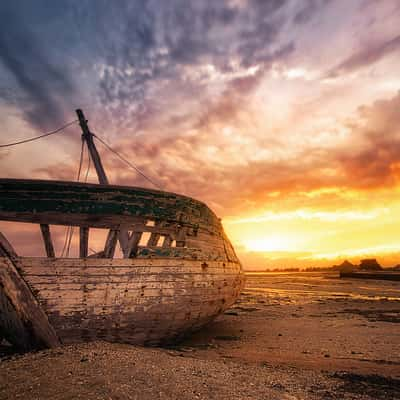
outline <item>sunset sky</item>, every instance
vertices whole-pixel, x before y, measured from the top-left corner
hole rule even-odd
[[[346,258],[355,261],[367,256],[376,256],[383,266],[400,263],[400,2],[396,0],[264,0],[74,1],[14,1],[0,3],[0,144],[30,137],[56,128],[75,119],[74,110],[79,107],[85,111],[91,129],[137,165],[164,189],[204,200],[223,220],[224,226],[246,268],[255,268],[328,265]],[[0,150],[0,177],[75,180],[80,151],[80,128],[75,124],[63,133],[29,144]],[[111,183],[151,187],[150,183],[135,174],[98,144]],[[4,223],[0,227],[7,234],[16,237],[16,228]],[[29,232],[15,240],[29,240]],[[97,182],[93,170],[88,181]]]

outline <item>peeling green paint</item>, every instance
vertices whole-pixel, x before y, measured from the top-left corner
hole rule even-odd
[[[212,211],[203,203],[188,197],[176,194],[139,188],[134,188],[88,184],[82,184],[70,182],[0,179],[0,220],[1,212],[30,213],[64,213],[87,214],[100,217],[104,215],[123,215],[157,219],[185,223],[196,228],[200,224],[210,225],[216,229],[221,229],[220,221]]]

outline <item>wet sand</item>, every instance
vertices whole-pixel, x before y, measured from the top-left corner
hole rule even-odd
[[[0,362],[0,399],[28,398],[33,399],[199,399],[400,399],[400,286],[398,282],[378,281],[344,280],[328,274],[307,273],[303,274],[277,274],[249,275],[245,289],[239,301],[229,310],[205,328],[173,348],[149,349],[120,344],[96,343],[78,345],[24,355],[9,355]]]
[[[357,373],[376,374],[400,378],[400,284],[396,282],[347,279],[339,279],[336,274],[299,274],[270,274],[248,275],[246,288],[238,302],[223,316],[214,321],[208,328],[195,335],[185,343],[194,346],[203,346],[209,343],[217,346],[201,352],[201,356],[214,358],[225,357],[250,362],[266,362],[273,365],[284,365],[310,369],[333,371],[344,370]],[[221,335],[233,340],[217,340]]]

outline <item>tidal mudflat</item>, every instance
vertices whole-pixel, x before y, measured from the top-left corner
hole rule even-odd
[[[210,340],[219,346],[209,354],[227,356],[242,360],[333,371],[342,370],[359,373],[378,374],[400,378],[400,282],[378,281],[351,279],[339,279],[336,274],[316,274],[312,273],[282,274],[248,274],[245,290],[237,303],[207,329],[192,337],[191,342],[195,344],[202,344]],[[219,336],[232,337],[236,340],[218,340]]]
[[[249,399],[400,399],[400,287],[399,282],[350,280],[342,280],[331,274],[307,273],[297,274],[249,274],[243,295],[233,307],[205,328],[173,348],[143,348],[126,345],[96,342],[23,355],[7,355],[0,362],[0,398],[65,399]]]

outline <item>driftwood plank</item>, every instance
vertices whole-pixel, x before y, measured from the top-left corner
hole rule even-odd
[[[23,266],[12,247],[5,237],[0,233],[0,252],[2,256],[0,259],[0,289],[2,299],[7,301],[8,305],[12,307],[12,314],[15,318],[14,325],[18,332],[13,331],[9,326],[5,333],[10,332],[10,336],[7,337],[8,340],[22,350],[28,350],[38,348],[54,347],[60,345],[60,341],[48,320],[47,316],[43,311],[26,283],[17,270],[22,270]]]

